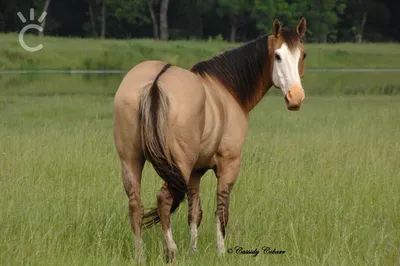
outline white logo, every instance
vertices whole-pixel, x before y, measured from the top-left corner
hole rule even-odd
[[[30,52],[36,52],[42,49],[44,45],[40,44],[35,47],[31,47],[27,45],[26,44],[24,40],[24,35],[27,31],[31,29],[35,29],[39,31],[39,32],[43,32],[43,28],[40,25],[36,24],[28,24],[22,28],[19,34],[19,42],[23,49]],[[18,12],[17,14],[21,21],[21,22],[25,23],[27,21],[21,12]],[[34,21],[35,16],[34,12],[35,13],[33,8],[31,8],[30,11],[30,21]],[[43,12],[41,16],[39,17],[38,22],[41,23],[45,18],[47,14],[47,12]]]

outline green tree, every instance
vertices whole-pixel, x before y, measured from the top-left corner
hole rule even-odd
[[[168,14],[169,0],[147,0],[147,3],[150,15],[153,25],[153,34],[155,39],[169,40],[169,37],[168,18]],[[160,5],[159,20],[159,22],[157,18],[155,6],[156,6]]]
[[[140,25],[151,22],[147,13],[147,6],[145,0],[108,0],[111,12],[119,21],[124,21],[130,24],[135,25]]]
[[[324,43],[328,41],[336,41],[337,35],[337,31],[336,27],[339,21],[339,15],[343,14],[346,6],[346,0],[307,0],[307,10],[305,13],[305,17],[311,22],[309,28],[312,31],[311,40]]]
[[[51,0],[37,0],[33,3],[35,3],[36,9],[36,15],[43,14],[41,13],[46,12],[47,13],[49,6],[51,2]],[[43,29],[43,31],[39,33],[40,36],[44,36],[44,33],[46,29],[46,18],[44,18],[41,22],[41,26]]]
[[[97,17],[95,13],[96,3],[98,1],[94,0],[86,0],[88,13],[90,21],[90,23],[86,23],[83,26],[86,31],[91,31],[92,35],[92,37],[97,37],[98,35],[97,30],[97,26],[96,28],[97,22],[96,24]]]
[[[167,13],[168,13],[169,0],[161,0],[160,15],[160,39],[163,40],[168,40],[169,38],[168,21],[168,17]]]
[[[106,36],[106,27],[107,9],[107,0],[102,0],[101,17],[101,38],[103,38],[103,40]]]
[[[150,21],[147,15],[146,2],[142,0],[85,0],[87,7],[87,13],[89,16],[89,20],[85,23],[84,27],[87,32],[90,32],[93,37],[101,36],[104,38],[108,27],[108,31],[110,31],[110,27],[115,27],[115,24],[138,26],[151,22]],[[115,23],[111,23],[106,23],[107,21]]]
[[[390,22],[392,16],[389,8],[385,4],[380,1],[375,1],[370,2],[367,12],[368,15],[365,15],[365,21],[364,26],[362,30],[361,37],[365,36],[368,40],[373,41],[386,41],[391,39],[393,37],[388,33],[388,29],[396,27],[391,27]]]
[[[300,16],[303,15],[300,7],[304,8],[303,4],[289,3],[284,0],[255,0],[252,12],[252,16],[256,19],[256,25],[257,29],[261,30],[266,33],[270,33],[271,31],[272,22],[274,18],[278,16],[285,26],[287,24],[294,25],[297,23]]]
[[[180,38],[184,37],[193,38],[203,38],[205,24],[206,26],[210,19],[213,20],[218,19],[218,17],[215,13],[215,0],[175,0],[171,2],[171,16],[170,14],[171,26],[170,32],[172,38]]]
[[[203,20],[204,14],[208,13],[208,12],[212,11],[212,7],[213,7],[216,1],[217,0],[191,0],[194,1],[195,10],[194,10],[198,17],[197,22],[197,29],[199,37],[202,38],[203,36]]]
[[[155,12],[154,5],[154,4],[158,2],[157,0],[147,0],[148,7],[149,11],[153,26],[153,35],[154,39],[158,40],[160,36],[159,35],[159,26],[157,16]]]
[[[351,36],[352,40],[356,42],[362,42],[366,35],[371,39],[378,41],[382,40],[383,36],[382,32],[387,28],[390,21],[391,12],[385,4],[380,1],[368,0],[348,0],[348,6],[346,9],[345,15],[343,16],[345,21],[350,24],[350,31],[345,28],[343,29],[344,35]],[[365,28],[369,25],[369,29]]]
[[[225,16],[229,18],[231,30],[230,31],[230,41],[235,43],[236,38],[236,34],[239,24],[246,19],[250,18],[249,14],[252,8],[253,0],[217,0],[218,7],[217,10],[218,15]]]

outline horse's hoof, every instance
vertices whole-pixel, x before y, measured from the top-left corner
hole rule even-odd
[[[140,255],[136,255],[135,258],[135,264],[140,265],[145,265],[146,263],[146,259],[144,255],[145,254],[138,254]]]
[[[197,247],[191,247],[190,250],[191,255],[192,254],[196,254],[198,250]]]
[[[218,247],[217,250],[217,254],[220,255],[220,256],[225,254],[225,250],[222,246],[222,248]]]
[[[174,247],[170,247],[170,248],[165,250],[166,259],[166,263],[173,263],[175,261],[177,254],[178,250],[176,245],[172,246]]]

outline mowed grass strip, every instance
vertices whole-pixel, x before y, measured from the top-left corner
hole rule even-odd
[[[26,74],[22,75],[0,75],[0,95],[39,96],[72,95],[113,96],[125,74],[106,74],[102,75],[90,74],[75,74],[71,75],[49,74]],[[392,95],[400,93],[400,84],[399,73],[393,72],[381,73],[383,72],[359,73],[343,73],[326,72],[322,73],[306,73],[302,82],[303,87],[307,96],[312,95],[333,95],[337,96],[344,95]],[[282,96],[282,92],[273,86],[268,93],[270,95],[277,95]]]
[[[25,40],[28,45],[32,47],[42,43],[44,47],[40,52],[32,53],[23,50],[19,43],[17,34],[0,34],[2,45],[0,49],[0,70],[23,69],[109,69],[128,70],[135,65],[146,60],[160,60],[183,67],[188,68],[198,62],[209,58],[223,51],[241,45],[241,43],[233,44],[217,40],[201,41],[190,41],[186,40],[165,42],[148,39],[107,40],[93,39],[46,37],[41,38],[33,35],[26,35]],[[400,45],[396,43],[374,43],[356,44],[350,43],[328,44],[318,44],[306,43],[307,56],[306,67],[313,68],[399,68],[400,54]]]
[[[232,254],[219,257],[215,254],[215,206],[216,179],[210,171],[203,179],[201,195],[204,217],[199,236],[199,252],[193,256],[189,254],[189,229],[187,223],[187,201],[173,216],[172,223],[174,236],[179,248],[177,265],[207,265],[211,263],[223,265],[333,265],[395,265],[400,263],[400,237],[399,218],[400,190],[399,183],[400,163],[400,108],[398,96],[308,97],[300,112],[290,112],[285,109],[282,97],[268,95],[252,113],[250,127],[243,156],[242,170],[232,192],[226,248],[240,247],[260,250],[258,256]],[[132,265],[134,244],[128,217],[127,199],[122,184],[119,162],[114,148],[112,128],[112,96],[84,93],[93,89],[94,83],[85,85],[77,94],[61,95],[33,95],[3,94],[0,98],[0,265],[28,264],[39,265]],[[157,227],[144,232],[148,265],[163,264],[161,228]],[[142,185],[142,197],[145,208],[154,206],[157,191],[163,184],[150,165],[146,165]],[[286,251],[285,255],[264,255],[260,249],[264,246]]]

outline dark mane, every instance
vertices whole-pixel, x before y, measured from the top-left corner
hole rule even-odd
[[[301,39],[298,33],[297,32],[296,28],[288,27],[283,27],[281,33],[283,38],[288,47],[291,51],[297,47],[301,41]]]
[[[218,79],[226,88],[230,90],[233,95],[244,108],[252,99],[254,93],[262,81],[264,68],[268,55],[268,36],[262,36],[252,41],[237,48],[231,49],[208,60],[200,62],[193,66],[190,70],[195,73],[197,73],[204,77],[207,74],[212,77]]]
[[[265,82],[267,72],[265,71],[269,68],[268,61],[268,36],[262,36],[241,46],[227,51],[221,54],[215,56],[208,60],[197,63],[189,70],[193,72],[197,73],[203,77],[207,75],[220,81],[233,95],[242,107],[246,108],[253,103],[254,98],[257,93],[257,89],[266,87],[272,85]],[[295,49],[300,44],[301,39],[295,28],[289,27],[283,27],[280,32],[282,37],[290,50]]]

